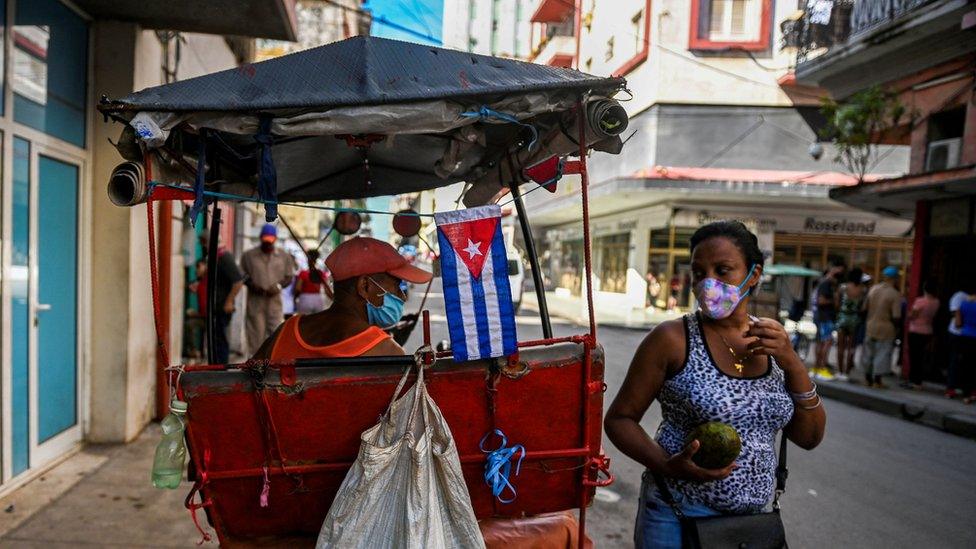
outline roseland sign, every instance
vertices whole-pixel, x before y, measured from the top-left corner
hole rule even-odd
[[[847,219],[836,220],[832,219],[820,219],[812,217],[807,217],[804,222],[803,227],[803,232],[808,232],[828,234],[874,235],[877,224],[875,220],[869,221],[855,221]]]
[[[757,233],[775,232],[801,234],[841,235],[862,236],[886,236],[890,237],[903,236],[910,228],[911,222],[898,219],[855,214],[839,216],[827,215],[809,215],[804,212],[781,211],[775,213],[761,212],[696,210],[677,210],[674,217],[674,224],[679,227],[698,227],[714,221],[732,219],[740,221],[753,231]]]

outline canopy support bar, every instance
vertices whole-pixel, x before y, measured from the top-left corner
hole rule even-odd
[[[216,321],[216,289],[219,232],[222,212],[218,204],[214,201],[211,219],[207,258],[207,293],[206,297],[207,303],[207,358],[209,364],[216,364],[216,349],[215,334],[217,330]],[[218,305],[222,307],[223,303]]]
[[[538,255],[522,196],[517,181],[513,181],[509,188],[514,200],[532,273],[533,283],[537,299],[543,335],[543,339],[549,339],[553,337],[551,323],[546,299],[544,283],[540,268]]]

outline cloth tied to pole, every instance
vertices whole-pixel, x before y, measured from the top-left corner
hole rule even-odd
[[[524,446],[517,444],[507,447],[507,438],[500,429],[494,429],[483,437],[478,445],[481,451],[488,454],[484,477],[486,483],[491,489],[493,494],[501,503],[505,504],[513,502],[517,496],[516,490],[509,480],[512,467],[512,459],[516,453],[520,454],[516,463],[515,476],[519,476],[521,463],[526,453]],[[502,441],[496,450],[485,450],[485,442],[493,435],[498,436]],[[507,499],[501,496],[507,488],[513,496]]]
[[[264,114],[259,118],[259,131],[254,137],[255,141],[261,145],[259,164],[258,195],[265,205],[266,217],[266,222],[273,222],[277,217],[277,176],[272,154],[273,137],[270,130],[272,119],[272,115]]]
[[[467,118],[477,118],[481,120],[485,120],[494,119],[518,125],[529,129],[532,135],[532,138],[526,149],[530,151],[537,145],[538,137],[538,130],[530,124],[524,123],[519,120],[513,115],[497,111],[486,106],[482,106],[478,111],[468,111],[460,113],[460,116]]]
[[[206,160],[207,129],[201,128],[198,135],[197,165],[194,183],[194,192],[195,196],[193,204],[189,212],[191,225],[195,227],[196,221],[200,213],[206,207],[205,190]]]

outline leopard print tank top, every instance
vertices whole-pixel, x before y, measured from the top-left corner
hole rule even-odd
[[[732,377],[720,370],[705,343],[700,318],[696,313],[684,316],[686,339],[686,359],[683,369],[663,384],[658,399],[662,405],[663,420],[654,439],[671,455],[679,453],[685,446],[685,439],[689,432],[702,423],[716,420],[736,427],[742,441],[742,451],[736,462],[738,466],[729,477],[718,481],[700,482],[667,479],[668,486],[692,500],[724,513],[752,513],[760,511],[770,502],[774,493],[776,460],[775,445],[776,434],[790,421],[794,411],[794,405],[785,387],[785,374],[771,358],[766,373],[756,377]]]

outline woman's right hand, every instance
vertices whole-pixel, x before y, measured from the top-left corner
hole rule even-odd
[[[719,480],[727,478],[737,466],[734,462],[725,468],[719,469],[708,469],[700,467],[692,461],[692,457],[700,448],[699,440],[693,440],[679,453],[674,455],[665,462],[664,475],[676,479],[703,482]]]

